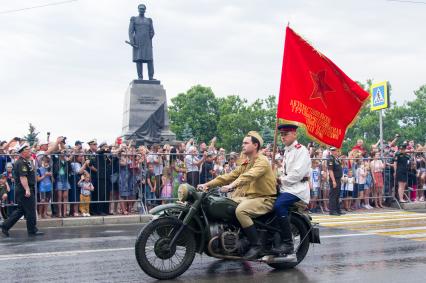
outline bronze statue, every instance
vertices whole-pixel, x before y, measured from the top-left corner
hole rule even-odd
[[[129,41],[125,42],[133,47],[133,62],[135,62],[137,67],[137,73],[139,79],[143,79],[143,71],[142,64],[147,62],[148,68],[148,74],[149,80],[156,80],[153,78],[154,74],[153,56],[152,43],[152,39],[154,35],[153,23],[151,18],[146,18],[145,16],[146,6],[143,4],[138,5],[139,15],[135,17],[131,17],[130,21],[129,30]]]

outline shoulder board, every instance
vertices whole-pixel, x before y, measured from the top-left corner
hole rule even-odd
[[[297,149],[299,149],[303,146],[300,144],[296,144],[295,147]]]

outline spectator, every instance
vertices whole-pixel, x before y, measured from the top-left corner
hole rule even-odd
[[[3,174],[1,174],[0,177],[0,197],[1,205],[3,208],[8,201],[8,193],[10,192],[10,188],[8,183],[7,181],[7,177]]]
[[[75,204],[71,204],[70,215],[78,216],[80,197],[81,193],[80,190],[80,186],[78,186],[78,182],[79,182],[83,173],[87,172],[88,174],[89,168],[90,160],[84,160],[84,155],[80,152],[73,156],[73,162],[71,162],[71,169],[72,171],[70,175],[70,179],[71,189],[69,197],[69,202],[76,202]]]
[[[99,200],[98,191],[98,159],[97,153],[98,147],[97,141],[96,139],[92,139],[88,142],[89,148],[86,153],[86,160],[89,160],[89,164],[88,167],[89,173],[91,176],[91,182],[96,190],[92,191],[91,197],[90,208],[90,214],[93,215],[100,215],[99,207],[98,207],[97,203],[91,201],[97,201]]]
[[[214,162],[214,157],[212,152],[208,152],[204,162],[201,165],[200,176],[199,174],[200,183],[204,184],[213,179],[215,175],[216,176],[220,174],[216,171],[216,165]]]
[[[70,155],[66,151],[62,151],[60,155],[54,157],[53,162],[53,173],[56,186],[55,185],[57,199],[56,199],[59,204],[57,205],[58,211],[58,217],[62,218],[67,217],[67,211],[68,193],[70,189],[70,184],[68,179],[69,175],[72,170],[71,168]]]
[[[163,169],[163,163],[162,158],[159,154],[159,146],[157,145],[153,145],[151,153],[147,156],[147,160],[148,164],[152,164],[154,167],[154,171],[156,179],[156,186],[155,190],[156,198],[160,200],[161,194],[162,181],[161,177]]]
[[[38,206],[38,213],[41,218],[47,218],[47,213],[48,205],[51,199],[53,188],[52,169],[50,166],[50,158],[47,156],[43,156],[41,166],[37,170],[38,201],[41,203]]]
[[[169,199],[172,197],[172,193],[173,185],[172,183],[173,181],[171,173],[171,168],[167,166],[165,168],[164,166],[162,177],[162,187],[161,198],[163,199],[162,202],[163,204],[167,202],[167,199]]]
[[[200,185],[199,176],[199,168],[201,164],[205,161],[207,156],[207,152],[204,152],[203,156],[200,160],[197,156],[198,154],[196,147],[192,146],[189,149],[188,153],[185,158],[185,163],[187,170],[187,180],[189,185],[196,187],[199,183]]]
[[[397,183],[398,183],[398,192],[399,202],[404,203],[407,201],[404,198],[404,193],[407,183],[408,176],[408,172],[410,167],[410,157],[406,152],[406,146],[402,144],[399,148],[400,151],[397,153],[394,159],[394,165],[396,173],[395,175]]]
[[[131,185],[131,171],[129,165],[131,163],[130,156],[126,153],[125,153],[121,155],[120,162],[120,170],[119,181],[120,185],[119,188],[119,192],[120,200],[122,200],[120,203],[121,210],[122,214],[127,215],[129,214],[129,206],[130,208],[129,201],[131,200],[133,193]]]
[[[232,171],[236,169],[237,167],[237,166],[236,162],[238,158],[238,154],[234,152],[231,152],[229,156],[228,162],[230,170]]]
[[[426,187],[426,161],[424,155],[421,153],[417,153],[416,156],[416,167],[418,171],[419,179],[418,185],[419,197],[420,195],[419,201],[424,201],[424,195]]]
[[[411,162],[410,165],[410,169],[408,170],[407,183],[408,189],[409,187],[410,196],[409,196],[411,201],[413,202],[417,202],[418,201],[417,190],[417,182],[418,176],[415,162]]]
[[[81,176],[78,185],[80,188],[80,202],[81,200],[80,206],[80,210],[82,214],[83,217],[86,217],[90,216],[89,210],[90,206],[91,198],[91,194],[95,189],[92,183],[91,182],[91,176],[88,172],[84,172]]]
[[[385,167],[384,163],[380,159],[380,153],[376,152],[374,156],[374,158],[371,162],[370,167],[371,168],[374,185],[373,190],[373,194],[375,205],[375,207],[379,208],[383,208],[383,203],[382,205],[383,197],[384,182],[383,179],[383,171]]]
[[[370,161],[369,163],[368,159],[364,159],[363,164],[365,170],[366,178],[364,188],[364,206],[366,209],[370,209],[374,208],[370,205],[370,195],[371,189],[373,186],[373,179],[371,174]]]
[[[151,208],[155,206],[155,202],[156,196],[155,192],[156,190],[156,179],[154,169],[154,165],[152,164],[148,164],[148,170],[146,180],[147,186],[146,195],[146,199],[149,207]]]
[[[312,160],[312,164],[310,176],[310,182],[309,182],[311,193],[310,211],[314,213],[318,212],[322,209],[321,208],[318,204],[318,198],[321,190],[320,185],[321,174],[320,161],[318,160]]]
[[[2,174],[6,176],[7,180],[10,190],[8,193],[8,201],[9,205],[7,210],[7,214],[10,216],[15,209],[14,203],[15,205],[15,180],[13,174],[13,166],[11,162],[8,162],[6,166],[6,171]]]
[[[362,139],[358,139],[356,145],[351,149],[354,150],[360,151],[362,156],[364,156],[366,152],[366,149],[364,147],[364,141]]]
[[[346,180],[346,186],[345,190],[346,194],[344,197],[344,209],[349,212],[351,212],[353,194],[355,179],[353,176],[353,171],[349,169],[348,174]]]
[[[355,205],[356,209],[358,209],[362,207],[367,209],[364,202],[363,206],[362,203],[364,200],[364,191],[366,180],[367,173],[365,168],[364,163],[360,158],[357,162],[356,177],[355,177],[358,190],[358,197],[356,201],[355,200]]]

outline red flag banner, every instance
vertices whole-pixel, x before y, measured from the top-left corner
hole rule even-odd
[[[316,50],[290,28],[287,26],[286,33],[280,90],[277,111],[277,118],[298,125],[303,125],[310,137],[322,143],[340,148],[348,127],[353,123],[365,100],[369,97],[369,93],[365,91],[328,58]]]

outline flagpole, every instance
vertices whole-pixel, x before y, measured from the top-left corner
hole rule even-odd
[[[277,136],[277,131],[279,120],[280,119],[276,118],[276,122],[275,126],[274,135],[273,147],[272,156],[272,168],[274,171],[275,167],[275,158],[276,152]]]

